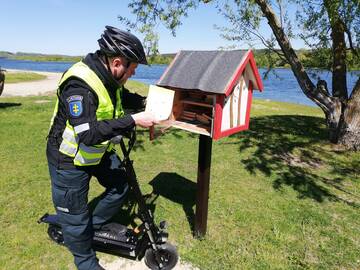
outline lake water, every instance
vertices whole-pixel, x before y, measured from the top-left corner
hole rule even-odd
[[[264,91],[261,93],[254,91],[254,97],[257,98],[296,103],[313,106],[317,106],[305,96],[301,90],[291,70],[289,69],[274,69],[274,72],[270,72],[267,78],[263,79]],[[58,72],[63,72],[70,67],[74,63],[64,62],[40,62],[17,60],[8,59],[4,58],[0,58],[0,67],[7,69],[15,69],[41,71]],[[139,65],[135,75],[131,79],[139,81],[149,84],[155,84],[167,67],[166,65],[157,65],[147,66]],[[313,80],[315,84],[318,77],[326,81],[331,88],[331,73],[327,71],[315,70]],[[348,86],[351,90],[360,75],[360,71],[348,72]],[[267,70],[264,69],[259,69],[261,75],[263,76]]]

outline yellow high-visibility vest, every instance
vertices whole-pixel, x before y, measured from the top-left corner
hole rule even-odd
[[[71,77],[75,77],[79,78],[89,85],[96,94],[99,102],[96,112],[97,121],[108,119],[118,118],[124,115],[121,103],[120,93],[122,89],[121,87],[116,90],[116,107],[115,109],[107,90],[99,77],[83,62],[78,62],[65,72],[58,85],[58,98],[60,95],[61,86],[65,81]],[[73,158],[74,164],[78,166],[98,165],[106,151],[110,151],[113,147],[110,141],[105,141],[100,144],[88,146],[83,143],[79,144],[79,140],[74,128],[67,119],[65,130],[62,135],[62,142],[59,149],[60,152],[68,156]],[[51,127],[58,111],[59,97],[56,103],[53,116],[51,122]]]

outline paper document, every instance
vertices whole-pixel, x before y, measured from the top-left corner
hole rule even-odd
[[[147,99],[145,111],[153,113],[157,121],[163,121],[168,120],[171,114],[173,106],[173,103],[175,91],[160,87],[154,85],[150,85]]]

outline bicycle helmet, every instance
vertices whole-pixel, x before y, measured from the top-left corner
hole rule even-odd
[[[111,26],[105,26],[106,29],[98,41],[100,47],[100,51],[102,51],[105,55],[110,56],[117,56],[119,55],[125,57],[128,61],[137,63],[142,64],[148,65],[144,49],[139,39],[128,31],[123,31]]]

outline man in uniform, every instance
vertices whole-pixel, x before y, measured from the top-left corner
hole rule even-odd
[[[124,115],[123,106],[127,104],[129,100],[139,104],[143,101],[136,95],[132,95],[128,92],[123,92],[123,84],[134,74],[138,64],[147,64],[146,58],[142,44],[135,36],[128,32],[107,25],[105,30],[98,42],[101,50],[89,54],[81,61],[75,64],[65,72],[59,83],[56,104],[47,143],[47,156],[51,181],[53,202],[61,225],[65,244],[73,254],[75,264],[79,270],[95,270],[104,269],[99,264],[94,251],[91,246],[94,229],[98,229],[118,212],[128,188],[127,184],[119,167],[119,159],[112,148],[111,138],[129,131],[136,125],[143,127],[152,127],[155,123],[154,115],[146,112],[142,112],[130,115]],[[89,182],[94,175],[105,190],[94,210],[90,212],[87,204],[88,200]]]

